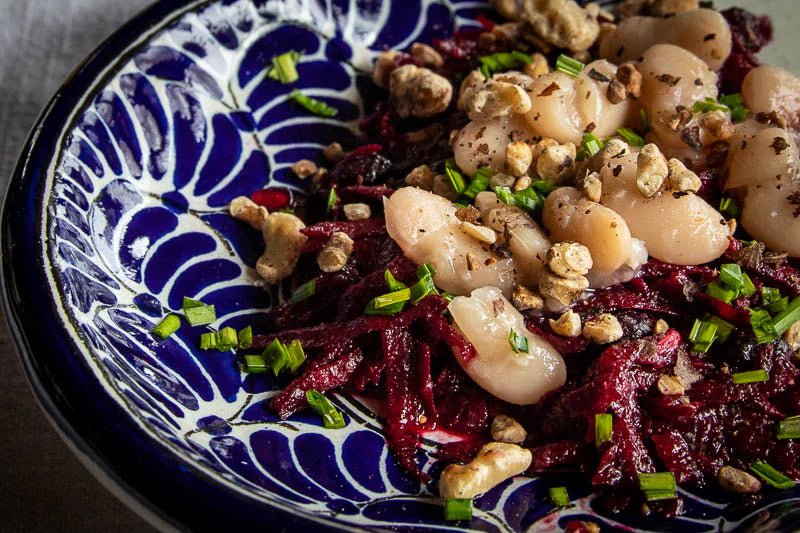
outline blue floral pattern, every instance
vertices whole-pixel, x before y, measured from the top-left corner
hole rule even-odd
[[[444,524],[438,501],[397,467],[383,442],[380,423],[367,404],[354,397],[336,396],[348,424],[345,430],[324,430],[317,416],[302,414],[281,422],[264,405],[281,385],[267,375],[243,375],[228,355],[199,351],[197,340],[202,329],[184,327],[166,341],[157,341],[149,332],[165,312],[179,309],[183,295],[217,305],[218,320],[213,327],[241,327],[254,322],[275,297],[259,284],[253,268],[260,251],[260,235],[228,217],[224,209],[232,198],[265,186],[300,187],[289,168],[299,158],[318,159],[322,148],[334,140],[352,145],[363,109],[356,76],[369,70],[375,54],[385,48],[403,48],[452,28],[472,24],[483,3],[474,1],[389,0],[222,0],[203,2],[136,46],[131,56],[117,65],[73,119],[47,184],[44,259],[60,312],[96,377],[146,434],[189,465],[256,501],[353,527],[456,530],[459,525],[485,531],[557,530],[571,519],[586,519],[605,526],[656,527],[640,518],[603,515],[582,483],[569,484],[573,506],[555,513],[546,502],[548,480],[523,478],[508,481],[477,500],[475,517],[470,524]],[[271,57],[291,49],[303,51],[296,87],[339,110],[334,119],[306,115],[287,99],[288,88],[265,77]],[[715,531],[721,526],[752,519],[750,512],[690,496],[686,514],[670,527],[688,531]],[[438,473],[430,442],[420,452],[427,471]]]

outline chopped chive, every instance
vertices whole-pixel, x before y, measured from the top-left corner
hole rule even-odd
[[[532,212],[541,209],[544,204],[544,199],[541,194],[534,189],[533,186],[527,188],[517,192],[514,195],[514,203],[519,207]]]
[[[748,108],[744,105],[742,95],[739,93],[733,93],[735,94],[725,95],[719,98],[719,102],[730,109],[732,121],[736,123],[746,120],[749,113]]]
[[[589,156],[593,156],[603,148],[604,144],[597,136],[592,133],[586,133],[582,139],[581,144]]]
[[[184,314],[188,323],[192,326],[205,325],[213,323],[216,320],[215,305],[207,305],[202,302],[190,298],[184,297],[182,305]]]
[[[741,267],[737,264],[734,263],[730,264],[725,264],[720,267],[719,281],[730,289],[737,292],[741,289],[744,284]]]
[[[505,204],[516,206],[516,202],[515,195],[511,191],[509,187],[498,187],[493,188],[498,200]]]
[[[398,291],[406,288],[406,284],[399,281],[394,277],[390,270],[386,269],[384,273],[384,279],[387,286],[390,292]]]
[[[668,499],[673,499],[677,497],[677,486],[673,472],[660,472],[658,473],[638,473],[640,489],[644,494],[647,501],[652,501]]]
[[[745,384],[761,382],[765,382],[769,380],[769,375],[767,371],[763,369],[737,373],[732,374],[731,376],[735,384]]]
[[[514,329],[511,329],[509,333],[508,340],[509,344],[514,352],[518,354],[525,354],[529,353],[529,345],[528,340],[526,336],[518,332]]]
[[[779,422],[777,438],[779,440],[796,439],[800,439],[800,416],[793,416]]]
[[[732,301],[738,296],[737,292],[725,286],[721,282],[715,281],[707,285],[706,294],[714,298],[722,301],[729,304]]]
[[[533,58],[531,55],[515,50],[511,52],[514,59],[516,59],[519,63],[526,64],[530,64],[533,62]]]
[[[715,323],[703,321],[696,319],[690,332],[689,339],[693,344],[691,350],[696,353],[706,353],[717,337],[717,331],[718,327]]]
[[[729,197],[723,197],[720,202],[719,211],[728,218],[737,218],[741,213],[741,209],[735,200]]]
[[[473,201],[479,193],[487,190],[489,185],[490,180],[494,173],[490,167],[480,167],[472,179],[469,186],[464,190],[463,195]]]
[[[455,161],[451,159],[448,159],[445,165],[445,173],[449,180],[452,187],[457,194],[462,194],[466,189],[464,178],[462,174],[456,165]]]
[[[380,309],[407,302],[411,299],[411,288],[400,289],[400,290],[381,295],[374,298],[375,308]]]
[[[561,54],[556,61],[556,70],[575,77],[579,76],[585,65],[581,62],[568,56]]]
[[[779,489],[786,489],[793,488],[795,484],[794,481],[775,469],[770,465],[765,462],[757,461],[750,466],[750,469],[755,473],[763,480],[772,486]]]
[[[549,488],[549,495],[551,501],[555,507],[565,507],[569,505],[570,501],[568,493],[566,487],[560,486],[558,487],[553,487]]]
[[[541,195],[545,197],[555,190],[556,186],[553,182],[547,180],[541,179],[537,179],[532,182],[531,187]]]
[[[166,339],[179,329],[180,325],[180,319],[177,315],[170,313],[152,330],[152,333],[162,339]]]
[[[299,90],[295,89],[290,94],[290,98],[296,102],[299,105],[309,111],[317,115],[325,117],[332,117],[339,113],[337,109],[332,107],[321,101],[307,96],[302,93]]]
[[[293,305],[307,299],[314,295],[316,290],[316,277],[298,287],[291,296],[290,301]]]
[[[266,347],[263,353],[263,358],[271,368],[276,378],[284,369],[289,367],[289,356],[286,347],[280,340],[276,338]]]
[[[488,80],[494,73],[508,70],[519,67],[524,64],[529,64],[534,60],[530,55],[517,51],[511,52],[501,52],[485,56],[479,58],[480,65],[479,70]]]
[[[628,128],[620,127],[622,128],[617,128],[617,134],[631,146],[640,147],[644,146],[644,139],[634,131]]]
[[[231,327],[223,327],[219,332],[219,341],[217,344],[217,349],[221,351],[226,351],[238,347],[238,337],[237,333],[235,329]]]
[[[249,349],[252,345],[253,339],[252,326],[247,326],[238,332],[238,347],[241,349]]]
[[[777,338],[780,334],[777,330],[768,311],[761,309],[749,309],[751,327],[757,342],[760,344],[771,342]]]
[[[756,293],[756,288],[754,284],[751,279],[746,272],[742,272],[743,284],[740,290],[740,295],[745,296],[751,296]]]
[[[603,444],[612,440],[613,436],[613,415],[608,413],[599,413],[595,415],[595,443],[598,448]]]
[[[416,303],[425,297],[432,294],[439,294],[432,279],[432,275],[429,273],[423,276],[417,283],[410,288],[410,298],[413,303]]]
[[[326,211],[331,212],[336,206],[338,200],[338,196],[334,187],[331,187],[328,196],[326,206]]]
[[[200,339],[200,349],[205,350],[217,349],[219,342],[219,336],[217,332],[209,332],[201,334]]]
[[[306,359],[306,357],[300,340],[294,340],[286,346],[286,349],[288,357],[288,370],[293,374],[296,372]]]
[[[761,294],[762,304],[766,310],[772,314],[777,314],[782,312],[788,308],[789,301],[788,297],[782,296],[778,288],[766,287],[762,287]]]
[[[463,521],[472,519],[473,508],[472,499],[466,499],[446,498],[444,501],[444,510],[445,520],[450,521]]]
[[[713,324],[717,327],[716,334],[716,338],[721,342],[726,341],[735,328],[735,326],[728,322],[717,316],[711,316],[707,321]]]
[[[425,263],[418,268],[416,272],[416,277],[417,275],[418,280],[422,280],[424,277],[428,276],[432,277],[436,275],[437,271],[432,263]]]
[[[643,133],[647,133],[649,131],[650,127],[649,119],[644,109],[642,109],[644,108],[640,109],[640,117],[642,124],[642,131]]]
[[[346,427],[342,413],[338,411],[328,398],[318,391],[313,389],[306,391],[306,399],[310,407],[322,417],[323,421],[323,427],[330,429],[340,429]]]
[[[455,297],[454,295],[448,292],[442,292],[441,294],[440,292],[440,296],[446,300],[446,301],[451,302]]]
[[[372,298],[365,309],[364,314],[371,315],[393,315],[403,311],[407,302],[405,301],[392,305],[380,308],[376,306],[376,298]]]
[[[294,51],[290,51],[272,58],[272,66],[268,72],[268,76],[273,79],[277,80],[284,84],[289,84],[298,80],[299,76],[296,69],[296,65],[300,57],[300,53]]]
[[[265,373],[268,371],[269,367],[264,357],[260,355],[244,355],[244,371],[248,373]]]
[[[716,111],[718,110],[727,112],[730,109],[725,105],[723,105],[714,100],[713,98],[708,97],[703,100],[698,101],[693,104],[691,109],[693,113],[699,113]]]
[[[772,324],[773,329],[777,336],[782,334],[797,321],[800,320],[800,295],[791,301],[788,305],[787,308],[774,317]]]

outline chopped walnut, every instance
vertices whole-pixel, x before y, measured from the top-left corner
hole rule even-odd
[[[761,482],[755,477],[748,473],[730,466],[723,466],[718,473],[718,480],[722,488],[726,491],[743,494],[749,494],[758,492],[761,488]]]
[[[600,202],[602,194],[602,182],[598,173],[596,172],[588,172],[582,179],[578,180],[577,187],[588,199],[594,202]]]
[[[492,7],[503,17],[510,20],[519,20],[521,13],[520,4],[519,0],[490,0],[489,2]]]
[[[532,152],[531,148],[526,142],[520,141],[515,141],[508,144],[505,151],[505,163],[508,173],[514,176],[523,176],[528,170],[532,161]]]
[[[444,60],[439,52],[427,44],[419,43],[413,43],[410,49],[410,54],[422,63],[425,67],[440,67],[444,65]]]
[[[637,175],[636,182],[638,189],[642,195],[647,198],[654,196],[662,187],[669,172],[667,160],[655,144],[650,143],[644,146],[639,153],[637,160]]]
[[[618,80],[615,79],[610,81],[607,87],[606,96],[609,102],[614,105],[618,104],[624,101],[627,97],[628,93],[623,84]]]
[[[589,283],[586,277],[581,276],[568,279],[558,276],[548,269],[541,273],[539,281],[539,290],[542,296],[554,299],[562,305],[567,306],[579,299],[585,290],[589,287]]]
[[[607,313],[602,313],[584,322],[582,336],[598,344],[605,344],[614,342],[623,337],[623,331],[621,325],[615,316]]]
[[[324,149],[323,154],[324,158],[331,163],[337,163],[342,160],[345,156],[344,150],[339,142],[333,142]]]
[[[546,147],[537,158],[536,165],[537,174],[543,179],[550,181],[557,184],[569,179],[575,175],[575,160],[577,151],[575,145],[571,143],[562,145]]]
[[[457,103],[458,110],[466,111],[468,102],[473,98],[476,92],[488,83],[483,74],[477,70],[473,70],[467,75],[461,83]]]
[[[622,84],[628,96],[638,99],[641,93],[642,75],[633,64],[625,64],[620,66],[617,70],[615,78]]]
[[[324,272],[336,272],[342,269],[347,263],[353,250],[354,241],[344,232],[336,232],[330,237],[317,257],[317,263],[320,269]]]
[[[380,53],[376,59],[373,71],[373,80],[376,85],[380,87],[387,87],[390,81],[390,77],[396,66],[396,59],[400,54],[393,50],[387,50]]]
[[[546,148],[552,147],[559,146],[559,142],[554,139],[550,138],[543,138],[531,146],[532,150],[532,164],[535,168],[539,156],[543,153]]]
[[[302,159],[294,163],[291,168],[294,174],[300,178],[304,179],[317,173],[318,169],[316,164],[311,161],[306,159]]]
[[[486,121],[496,117],[527,113],[531,108],[531,101],[529,96],[522,87],[511,83],[491,80],[482,88],[476,91],[473,96],[467,103],[468,116],[473,120]]]
[[[299,231],[306,226],[297,216],[291,214],[278,212],[270,215],[263,224],[262,235],[265,245],[265,251],[256,263],[256,269],[259,275],[269,284],[275,284],[290,275],[295,268],[307,239],[308,238]]]
[[[654,334],[661,335],[667,332],[669,328],[668,323],[662,319],[658,319],[655,324],[654,329]]]
[[[551,271],[557,275],[564,278],[578,278],[586,275],[593,265],[591,254],[588,248],[580,243],[566,241],[553,244],[547,253],[547,261]]]
[[[514,192],[519,192],[526,189],[531,186],[532,180],[529,176],[525,175],[519,178],[514,182],[513,189]]]
[[[695,193],[701,188],[702,182],[698,176],[684,165],[679,159],[672,158],[668,161],[669,177],[668,175],[669,184],[669,188],[674,191],[682,192],[687,191]]]
[[[396,108],[398,115],[405,118],[411,116],[423,118],[430,117],[446,110],[452,98],[452,86],[447,79],[426,68],[421,68],[409,64],[396,68],[391,74],[389,86],[390,93],[396,101]]]
[[[475,458],[469,463],[464,465],[452,464],[446,467],[442,473],[439,482],[439,493],[442,498],[449,498],[470,499],[489,490],[506,480],[527,470],[532,460],[532,455],[530,451],[515,444],[492,442],[482,447]]]
[[[465,207],[461,207],[456,211],[455,215],[458,219],[462,221],[467,222],[474,224],[478,223],[481,217],[480,211],[472,205],[469,205]]]
[[[491,435],[493,440],[497,442],[516,444],[520,444],[524,442],[527,436],[525,429],[518,421],[511,417],[501,414],[494,417],[491,426]]]
[[[800,351],[800,321],[793,323],[785,332],[784,335],[784,339],[793,351]]]
[[[485,244],[494,244],[497,239],[497,234],[491,228],[474,224],[466,221],[462,221],[459,227],[466,234]]]
[[[523,11],[522,16],[536,35],[545,41],[560,48],[565,48],[575,52],[587,50],[596,40],[599,34],[599,25],[597,18],[599,7],[595,4],[591,4],[583,8],[573,0],[523,0]]]
[[[434,177],[437,175],[426,165],[420,165],[412,170],[405,178],[406,185],[420,188],[427,191],[431,191],[433,189]]]
[[[717,110],[718,111],[707,112],[702,114],[699,120],[701,126],[713,137],[718,140],[727,140],[734,134],[734,125],[723,111]]]
[[[687,108],[683,106],[677,106],[675,115],[667,122],[667,126],[672,130],[677,132],[683,128],[692,120],[693,116],[692,112]]]
[[[543,299],[522,285],[518,285],[514,290],[512,296],[512,302],[515,307],[516,308],[521,311],[528,310],[538,310],[542,309],[544,304]]]
[[[502,24],[497,24],[492,28],[491,33],[495,38],[496,40],[500,40],[509,43],[514,43],[520,39],[520,24],[517,22],[510,22]]]
[[[660,376],[657,382],[657,388],[662,395],[682,395],[685,391],[684,387],[679,377],[664,374]]]
[[[370,206],[364,203],[354,203],[350,204],[344,204],[343,209],[346,219],[352,221],[369,219],[371,216],[371,210]]]
[[[433,180],[432,192],[449,200],[454,201],[458,198],[458,194],[453,188],[453,186],[447,176],[443,174],[439,174],[434,177]]]
[[[516,177],[503,173],[495,173],[490,179],[489,184],[491,188],[498,187],[512,187],[516,181]]]
[[[533,78],[537,78],[547,74],[550,72],[549,65],[546,58],[543,54],[537,52],[532,55],[533,62],[526,64],[523,68],[523,73]]]
[[[491,79],[494,81],[509,83],[516,85],[527,91],[533,87],[534,82],[533,78],[519,71],[507,71],[499,73],[493,75]]]
[[[237,219],[248,223],[255,229],[261,230],[269,214],[268,210],[264,207],[257,204],[245,196],[240,196],[233,199],[229,205],[229,211],[232,216]]]
[[[557,334],[566,337],[576,337],[581,335],[582,329],[580,316],[571,310],[566,310],[557,320],[549,319],[549,323],[552,330]]]

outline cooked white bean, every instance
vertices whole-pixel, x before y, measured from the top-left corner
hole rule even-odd
[[[462,129],[453,141],[454,158],[459,168],[466,174],[472,176],[480,166],[487,166],[498,172],[504,172],[506,157],[506,148],[510,142],[515,141],[529,142],[535,135],[522,116],[503,116],[484,122],[472,121]]]

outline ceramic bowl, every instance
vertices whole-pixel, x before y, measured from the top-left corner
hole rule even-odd
[[[283,422],[264,407],[280,385],[266,376],[243,376],[230,355],[200,351],[196,343],[202,328],[184,328],[164,342],[149,333],[166,311],[179,309],[184,295],[217,305],[217,327],[250,325],[271,304],[270,295],[257,282],[253,267],[261,246],[259,235],[225,214],[230,199],[265,186],[299,187],[288,167],[299,158],[319,159],[321,148],[335,140],[353,146],[372,58],[383,48],[403,48],[472,24],[483,4],[472,0],[347,1],[343,0],[179,0],[157,3],[119,30],[83,63],[53,98],[31,135],[15,173],[4,210],[2,242],[5,305],[31,382],[49,417],[86,464],[124,498],[160,524],[194,529],[259,527],[274,528],[449,530],[469,528],[485,531],[556,530],[573,518],[595,522],[605,528],[626,527],[653,530],[709,531],[768,520],[796,520],[798,491],[768,494],[755,505],[734,505],[685,493],[686,513],[675,521],[654,522],[635,515],[604,515],[582,481],[560,478],[575,499],[571,507],[555,513],[544,497],[552,480],[519,478],[503,483],[476,501],[476,516],[470,523],[446,524],[435,496],[403,474],[386,448],[379,419],[357,399],[337,394],[335,401],[345,413],[347,428],[326,431],[315,416],[301,414]],[[264,76],[272,57],[291,49],[304,51],[297,87],[339,110],[333,119],[298,114],[286,97],[289,89]],[[437,471],[428,446],[419,451],[426,470]]]

